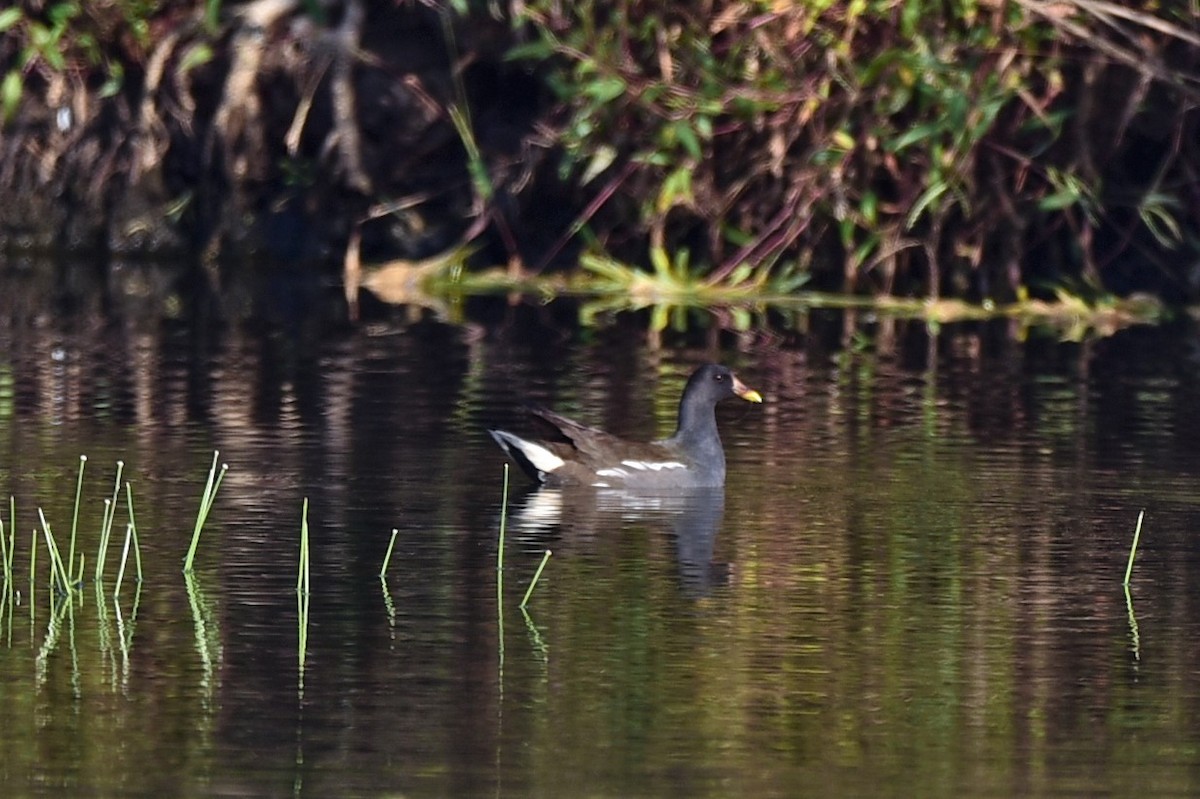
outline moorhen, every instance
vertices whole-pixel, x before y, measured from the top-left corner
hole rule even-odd
[[[603,488],[648,489],[672,489],[723,486],[725,477],[725,459],[717,428],[714,408],[719,401],[736,396],[752,402],[762,402],[762,395],[743,384],[725,365],[707,364],[698,368],[689,378],[680,401],[677,430],[671,437],[647,443],[631,442],[597,429],[585,426],[543,408],[531,408],[530,412],[556,429],[562,439],[554,441],[530,441],[503,430],[488,430],[496,442],[532,479],[547,485],[580,485]]]

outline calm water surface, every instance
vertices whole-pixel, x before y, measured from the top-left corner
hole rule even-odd
[[[803,332],[646,335],[636,315],[591,332],[574,331],[555,308],[483,304],[461,325],[380,310],[355,328],[271,304],[242,316],[221,307],[172,314],[131,301],[43,309],[0,300],[0,489],[15,497],[14,592],[0,619],[0,778],[4,796],[1100,796],[1193,796],[1200,793],[1200,448],[1200,352],[1193,329],[1127,330],[1107,339],[1074,344],[996,324],[941,327],[815,313]],[[763,406],[726,402],[719,414],[730,467],[727,490],[680,497],[535,491],[513,474],[502,591],[495,573],[503,462],[484,428],[529,429],[519,405],[531,399],[632,437],[670,433],[678,394],[690,368],[703,359],[725,360],[768,399]],[[41,506],[61,547],[67,546],[80,454],[87,454],[78,537],[88,579],[72,603],[51,608],[43,543],[30,584],[30,543]],[[112,597],[128,511],[122,495],[102,585],[93,580],[101,519],[119,458],[133,492],[144,577]],[[194,581],[180,571],[213,449],[229,467],[201,542]],[[313,589],[303,670],[295,589],[301,505],[309,498]],[[1129,597],[1120,587],[1136,517],[1147,514]],[[554,553],[524,613],[517,607],[545,549]],[[399,531],[386,583],[377,577],[392,529]]]

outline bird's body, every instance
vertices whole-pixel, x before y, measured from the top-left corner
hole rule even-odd
[[[723,486],[725,477],[725,459],[717,428],[714,409],[718,401],[735,396],[754,402],[762,402],[761,395],[744,385],[724,366],[709,364],[697,369],[690,378],[680,401],[678,428],[672,437],[650,442],[632,442],[598,429],[583,425],[546,409],[534,408],[531,412],[556,430],[560,441],[532,441],[503,430],[489,431],[498,444],[533,480],[550,485],[581,485],[602,488],[627,488],[653,490]]]

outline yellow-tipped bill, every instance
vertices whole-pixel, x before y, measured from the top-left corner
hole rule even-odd
[[[756,391],[743,384],[737,377],[733,377],[733,390],[736,395],[750,402],[761,403],[763,400],[762,396]]]

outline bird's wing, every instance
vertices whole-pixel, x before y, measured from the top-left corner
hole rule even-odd
[[[587,426],[542,407],[530,407],[530,412],[557,430],[578,451],[578,460],[585,465],[601,467],[629,459],[654,462],[679,460],[677,456],[658,442],[648,443],[634,442],[593,427]]]

